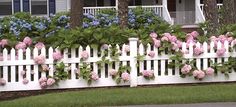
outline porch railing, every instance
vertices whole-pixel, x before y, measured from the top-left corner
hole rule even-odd
[[[163,6],[161,5],[156,5],[154,6],[129,6],[129,9],[133,9],[139,7],[140,7],[147,11],[154,11],[156,15],[157,14],[161,16],[162,16],[162,12]],[[84,13],[88,13],[94,15],[96,15],[99,11],[103,10],[108,9],[116,10],[116,7],[114,6],[108,6],[104,7],[84,7]]]
[[[161,17],[171,24],[173,23],[170,16],[168,11],[167,8],[161,5],[155,5],[151,6],[129,6],[129,9],[133,9],[139,7],[140,7],[146,11],[152,11],[157,15]],[[84,13],[92,14],[92,15],[96,16],[99,12],[99,11],[103,10],[108,9],[116,10],[116,7],[114,6],[107,6],[105,7],[84,7]]]
[[[223,5],[224,4],[217,4],[218,9],[221,9]],[[204,6],[204,4],[200,4],[200,7],[203,12]]]

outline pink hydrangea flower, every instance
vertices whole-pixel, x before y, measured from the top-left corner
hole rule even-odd
[[[196,70],[194,71],[193,72],[193,76],[198,79],[203,79],[205,76],[205,72],[204,72],[201,70]]]
[[[122,77],[123,81],[129,81],[130,80],[130,76],[129,73],[125,72],[121,74],[121,79]]]
[[[159,40],[154,40],[153,43],[154,41],[154,45],[157,49],[158,48],[161,46],[161,41]]]
[[[46,46],[41,42],[37,42],[39,43],[35,44],[35,48],[40,49],[44,48]]]
[[[30,81],[26,78],[24,78],[22,82],[24,85],[28,84],[29,82]]]
[[[197,78],[199,79],[203,79],[205,76],[205,72],[204,72],[201,70],[199,70]]]
[[[89,56],[89,53],[86,51],[82,51],[81,53],[81,57],[83,60],[87,60]]]
[[[130,50],[130,46],[129,45],[125,45],[124,50],[125,52],[129,52]]]
[[[157,34],[153,32],[154,33],[150,33],[150,37],[153,38],[157,38]]]
[[[203,53],[204,51],[202,47],[195,47],[194,50],[194,55],[198,56],[199,55]]]
[[[167,37],[169,40],[171,38],[171,34],[169,33],[164,33],[164,37]]]
[[[198,76],[198,72],[200,72],[198,70],[194,70],[193,72],[193,76],[196,77]]]
[[[155,56],[155,52],[154,51],[150,51],[148,54],[149,57],[154,58]]]
[[[54,85],[55,81],[56,82],[54,78],[50,78],[47,80],[47,84],[50,88],[50,86]]]
[[[227,37],[227,40],[229,43],[233,41],[233,37],[229,37],[228,39]]]
[[[126,72],[125,72],[123,73],[122,73],[121,77],[123,80],[124,81],[129,81],[130,79],[130,74]]]
[[[218,41],[217,38],[218,37],[212,36],[210,38],[211,41]]]
[[[197,31],[193,31],[192,33],[191,31],[191,35],[195,38],[199,36],[199,33]]]
[[[149,78],[154,77],[154,71],[152,70],[144,70],[142,73],[142,74],[144,77],[148,77]]]
[[[163,36],[161,39],[161,41],[169,41],[168,37]]]
[[[170,36],[169,40],[171,41],[169,42],[176,42],[177,41],[177,37],[175,36]]]
[[[24,42],[20,42],[14,47],[17,49],[23,49],[23,51],[26,47],[26,44]]]
[[[223,56],[225,54],[226,50],[225,48],[219,48],[221,49],[217,49],[216,54],[219,56]]]
[[[39,82],[40,84],[44,82],[47,82],[47,77],[41,77],[39,80]]]
[[[40,87],[44,89],[45,88],[47,88],[47,79],[48,81],[47,77],[41,77],[39,80]]]
[[[34,62],[37,64],[44,64],[46,60],[45,56],[41,55],[38,55],[40,56],[36,56],[34,59]]]
[[[177,40],[176,43],[179,49],[180,48],[181,48],[183,43],[179,40]]]
[[[115,76],[117,73],[118,72],[114,69],[111,69],[109,72],[110,77],[111,76]]]
[[[227,41],[227,37],[225,35],[221,35],[218,37],[221,43],[225,43],[223,42]]]
[[[23,41],[26,45],[30,46],[32,43],[32,39],[29,37],[25,37]]]
[[[214,73],[214,69],[210,67],[206,69],[206,74],[209,75],[213,75]]]
[[[42,82],[40,85],[41,88],[43,89],[47,88],[47,82]]]
[[[182,66],[181,73],[186,74],[188,74],[192,68],[191,65],[188,65],[186,63],[183,67]]]
[[[172,42],[171,45],[172,43],[172,50],[173,50],[177,51],[178,49],[178,45],[176,43]]]
[[[194,41],[194,37],[190,34],[185,35],[187,36],[186,41],[189,42],[193,42]]]
[[[107,50],[109,47],[109,45],[107,44],[103,44],[101,48],[104,50]]]
[[[91,72],[90,76],[91,74],[91,79],[95,81],[99,79],[99,78],[96,72],[92,71],[94,72]]]
[[[235,38],[232,42],[233,46],[236,45],[236,40]]]
[[[0,78],[0,86],[2,86],[6,85],[6,80],[2,78]]]
[[[7,44],[8,46],[8,40],[7,39],[3,39],[0,41],[0,45],[2,48],[6,46]]]
[[[57,51],[53,53],[53,59],[57,61],[62,59],[63,57],[60,51]]]
[[[44,65],[41,65],[43,71],[45,72],[50,70],[50,69],[47,65],[43,64]]]
[[[21,76],[23,76],[27,73],[25,72],[27,71],[23,70],[20,72]]]

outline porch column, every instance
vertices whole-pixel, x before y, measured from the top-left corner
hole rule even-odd
[[[167,7],[167,0],[162,0],[162,5],[166,7]]]

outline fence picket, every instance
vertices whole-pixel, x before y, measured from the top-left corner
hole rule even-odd
[[[208,67],[208,58],[203,58],[203,70],[206,70]],[[203,55],[207,55],[208,53],[208,45],[205,41],[203,44],[203,48],[204,52]]]
[[[76,68],[76,64],[75,63],[71,63],[71,79],[74,80],[76,79],[76,73],[78,69]],[[72,59],[76,58],[76,54],[75,49],[74,47],[72,50],[71,48],[71,59]]]
[[[23,76],[21,74],[22,71],[24,70],[22,65],[19,65],[18,70],[19,81],[22,81],[23,80]],[[18,61],[23,61],[23,50],[21,49],[19,50],[18,51]]]
[[[154,76],[157,77],[158,75],[158,60],[154,60],[154,70],[153,68],[154,72]],[[154,57],[157,58],[158,58],[158,47],[157,49],[154,45],[154,51],[156,56]]]
[[[33,72],[30,73],[33,74],[34,74],[34,81],[38,81],[39,77],[39,72],[38,68],[39,66],[34,63]],[[37,55],[38,57],[38,49],[36,48],[34,48],[33,53],[33,57],[34,59]]]
[[[26,78],[29,80],[31,80],[31,65],[26,65],[26,71],[25,69],[26,73]],[[29,61],[31,60],[31,51],[28,47],[26,50],[26,60]]]
[[[46,51],[45,47],[41,49],[41,55],[45,56],[46,58]],[[40,70],[41,76],[42,77],[46,77],[46,73],[41,71]]]
[[[140,44],[139,47],[139,55],[142,56],[144,55],[144,48],[143,44]],[[145,62],[141,61],[139,63],[139,69],[141,73],[144,69],[144,63]]]
[[[54,68],[53,59],[53,55],[52,57],[53,53],[53,48],[51,47],[48,49],[49,53],[48,51],[48,56],[49,60],[48,58],[49,63],[48,68],[49,66],[49,76],[53,76],[54,72]],[[59,50],[58,49],[58,51],[59,51]]]
[[[8,71],[8,66],[3,66],[3,79],[5,79],[8,83],[8,74],[9,76]],[[3,52],[3,64],[5,60],[6,62],[8,59],[8,53],[7,49],[4,49]]]
[[[16,70],[15,67],[16,69],[15,65],[11,65],[11,82],[16,82]],[[16,50],[12,48],[11,51],[11,57],[10,58],[12,59],[9,59],[13,62],[14,62],[16,58],[15,59],[16,56],[15,51]]]
[[[147,60],[145,67],[146,66],[147,66],[147,70],[151,70],[152,69],[151,66],[151,60]],[[147,44],[147,48],[146,52],[147,56],[151,50],[151,45],[149,44]]]
[[[201,60],[198,56],[198,58],[196,58],[196,66],[200,71],[201,69]],[[201,48],[201,44],[198,42],[196,45],[196,47]]]

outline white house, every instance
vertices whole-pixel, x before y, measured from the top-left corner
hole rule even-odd
[[[160,15],[164,19],[168,22],[172,24],[189,25],[198,24],[196,23],[204,22],[205,20],[202,9],[203,9],[202,0],[131,0],[129,4],[131,6],[128,8],[134,8],[137,6],[142,6],[144,9],[149,10],[154,10],[156,14]],[[0,0],[0,16],[10,15],[17,12],[29,12],[33,15],[45,15],[54,14],[58,12],[67,11],[71,10],[70,9],[70,0]],[[117,9],[117,1],[115,0],[85,0],[85,4],[84,11],[86,13],[96,14],[96,12],[102,9],[106,9],[108,8],[113,9]],[[222,3],[222,0],[218,0],[218,3]],[[219,8],[222,4],[218,4]]]

